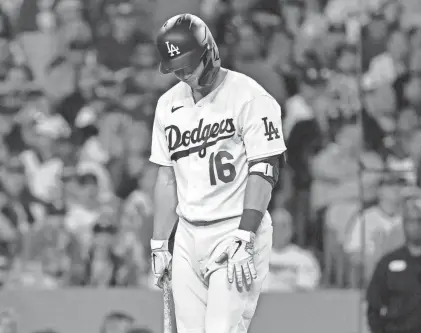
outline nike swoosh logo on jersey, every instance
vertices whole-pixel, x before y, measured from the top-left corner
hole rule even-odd
[[[183,106],[176,106],[178,107],[173,106],[171,109],[171,111],[172,113],[178,110],[179,109],[185,107]]]

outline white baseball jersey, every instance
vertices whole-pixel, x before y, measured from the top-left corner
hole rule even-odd
[[[229,70],[224,81],[212,92],[196,103],[193,98],[190,87],[181,81],[158,99],[153,129],[151,154],[150,161],[163,166],[173,166],[176,178],[178,201],[177,214],[189,221],[213,221],[242,215],[245,192],[248,176],[248,161],[283,153],[286,149],[282,133],[281,112],[279,104],[260,85],[245,75]]]

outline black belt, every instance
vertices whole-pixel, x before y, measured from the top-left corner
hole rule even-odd
[[[201,227],[213,225],[221,222],[235,218],[239,217],[242,215],[238,215],[230,217],[214,220],[208,221],[191,221],[181,216],[179,217],[190,224],[194,225],[195,226]]]

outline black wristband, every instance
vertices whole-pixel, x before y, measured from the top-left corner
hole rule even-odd
[[[241,218],[240,222],[239,229],[251,232],[256,233],[259,227],[264,215],[261,211],[253,209],[244,209]]]

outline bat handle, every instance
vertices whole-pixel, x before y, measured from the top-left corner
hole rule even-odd
[[[163,287],[164,309],[164,333],[173,333],[173,324],[172,320],[173,314],[173,308],[172,310],[173,304],[172,292],[171,283],[167,272],[163,277]]]

